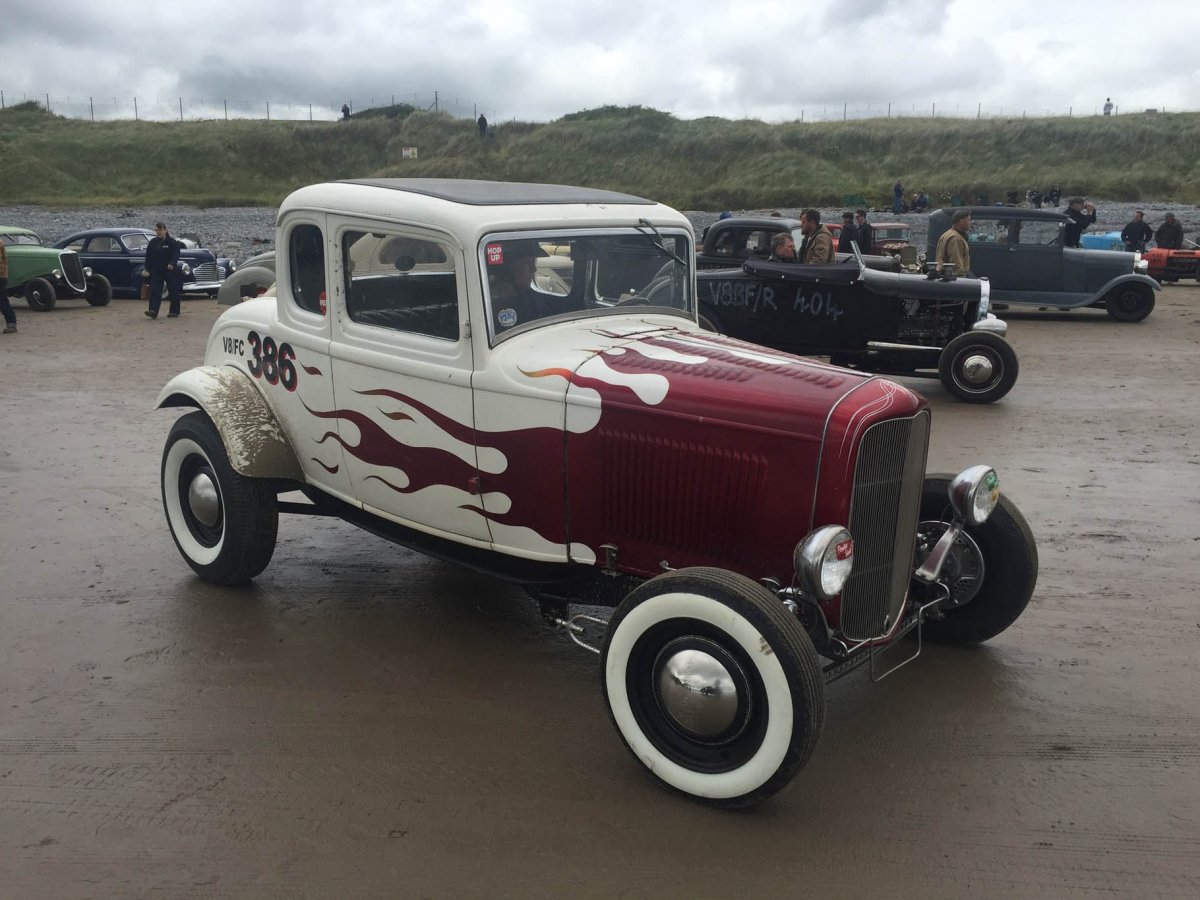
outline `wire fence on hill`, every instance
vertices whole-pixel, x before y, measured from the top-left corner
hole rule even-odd
[[[310,103],[221,99],[188,98],[89,96],[19,93],[0,90],[0,109],[32,102],[52,113],[69,118],[97,121],[137,120],[148,121],[189,121],[247,119],[289,121],[331,121],[343,118],[343,105],[352,114],[393,106],[408,105],[418,109],[443,111],[455,117],[476,119],[481,113],[494,118],[495,110],[485,110],[477,104],[435,91],[429,94],[409,93]]]
[[[0,89],[0,109],[30,102],[63,117],[96,121],[133,120],[158,121],[185,121],[245,119],[291,121],[333,121],[344,117],[343,105],[351,114],[392,106],[409,105],[418,109],[443,111],[455,117],[476,119],[481,113],[497,124],[501,123],[496,109],[437,91],[424,93],[414,92],[309,103],[289,101],[215,99],[57,95],[49,93],[8,92]],[[1104,116],[1105,98],[1091,105],[1060,108],[1038,108],[1027,106],[944,105],[888,102],[857,104],[843,103],[798,106],[793,116],[776,121],[820,122],[891,118],[1000,119]],[[1164,107],[1124,109],[1113,103],[1112,114],[1155,114],[1169,111]]]

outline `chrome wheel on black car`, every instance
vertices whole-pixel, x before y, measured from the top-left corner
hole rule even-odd
[[[684,569],[656,577],[636,589],[622,602],[609,624],[602,660],[602,687],[611,718],[631,752],[666,786],[716,806],[739,807],[759,802],[785,787],[814,750],[823,725],[824,697],[822,673],[812,644],[795,616],[761,585],[720,569]]]
[[[1003,397],[1011,390],[1017,378],[1019,367],[1016,355],[1012,348],[1003,338],[988,332],[967,332],[951,340],[943,350],[939,360],[939,378],[947,389],[960,400],[977,403],[990,403]]]

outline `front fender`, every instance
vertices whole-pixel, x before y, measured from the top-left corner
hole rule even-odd
[[[1104,297],[1117,287],[1129,283],[1143,284],[1157,291],[1161,291],[1161,285],[1149,276],[1135,273],[1130,273],[1113,278],[1091,296],[1091,302],[1101,301]]]
[[[154,408],[177,407],[198,407],[204,411],[217,428],[233,469],[245,477],[278,478],[304,482],[304,475],[293,448],[268,403],[246,374],[232,366],[201,366],[179,374],[169,381],[159,394]]]

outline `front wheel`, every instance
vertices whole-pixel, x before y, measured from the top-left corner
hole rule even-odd
[[[783,789],[813,753],[823,727],[824,697],[822,674],[813,645],[795,616],[764,587],[744,577],[719,569],[691,568],[660,575],[638,587],[622,601],[609,624],[601,664],[602,688],[609,714],[629,751],[665,786],[711,805],[736,808],[756,804]]]
[[[55,305],[57,297],[52,283],[44,278],[36,277],[29,280],[25,285],[24,294],[28,306],[35,311],[50,311]]]
[[[1109,315],[1117,321],[1130,323],[1142,321],[1150,315],[1155,305],[1155,298],[1153,290],[1145,284],[1126,284],[1115,289],[1105,297],[1105,308]]]
[[[990,332],[967,332],[951,340],[941,353],[938,370],[940,380],[949,391],[960,400],[975,403],[989,403],[1004,397],[1015,384],[1019,369],[1017,357],[1011,346],[1002,338]]]
[[[215,425],[203,412],[192,412],[180,418],[171,429],[164,448],[161,470],[161,493],[170,531],[184,559],[201,578],[214,584],[231,585],[247,582],[267,567],[276,545],[278,518],[277,498],[265,480],[248,478],[234,471]]]
[[[1004,494],[984,525],[967,527],[954,544],[939,579],[949,589],[949,597],[939,607],[942,618],[928,620],[923,626],[923,636],[934,642],[959,645],[973,645],[987,640],[1008,628],[1025,611],[1036,584],[1038,572],[1038,552],[1029,525],[1014,503]],[[952,476],[932,475],[925,479],[921,502],[916,565],[920,565],[930,549],[946,530],[949,513],[948,488]]]
[[[108,305],[112,299],[113,291],[110,281],[104,275],[94,274],[87,276],[85,298],[90,305],[99,307]]]

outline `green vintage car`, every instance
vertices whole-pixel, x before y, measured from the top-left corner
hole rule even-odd
[[[10,296],[24,296],[29,306],[36,311],[47,311],[53,308],[59,297],[84,297],[92,306],[106,306],[112,298],[112,287],[107,278],[83,267],[77,252],[44,246],[35,232],[19,227],[0,225],[0,240],[5,246],[9,267],[6,291]]]

